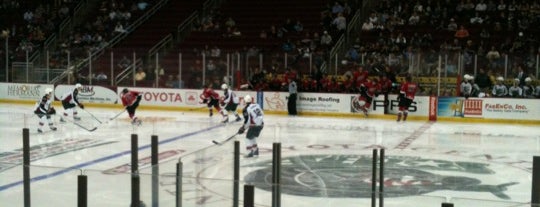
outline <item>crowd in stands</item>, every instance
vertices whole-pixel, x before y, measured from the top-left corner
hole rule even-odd
[[[355,93],[365,80],[363,73],[372,81],[385,83],[387,78],[394,86],[399,84],[398,77],[411,73],[417,76],[434,76],[438,71],[438,57],[443,56],[447,61],[442,67],[449,76],[460,76],[457,64],[461,61],[465,73],[469,74],[484,92],[491,90],[501,77],[508,87],[514,84],[514,78],[520,79],[518,86],[538,83],[534,73],[536,58],[540,53],[540,45],[537,37],[540,33],[540,0],[463,0],[459,1],[427,0],[418,0],[413,3],[394,0],[384,0],[379,2],[366,19],[361,22],[361,31],[351,37],[357,39],[349,46],[339,70],[341,74],[332,76],[318,70],[337,40],[349,26],[349,21],[358,6],[345,0],[328,3],[320,14],[320,28],[306,28],[303,22],[293,16],[285,17],[255,34],[261,40],[269,39],[278,40],[278,50],[271,52],[286,53],[289,61],[287,65],[283,64],[282,56],[272,55],[269,48],[255,46],[242,48],[240,52],[255,61],[247,63],[251,76],[247,81],[253,90],[285,90],[283,83],[292,78],[302,81],[298,90],[309,92],[340,92]],[[86,58],[89,52],[101,50],[113,36],[128,32],[126,28],[152,4],[152,0],[103,0],[95,10],[90,12],[87,19],[75,25],[68,35],[59,41],[59,49],[51,51],[50,68],[65,68],[68,54],[73,60]],[[14,16],[18,18],[12,23],[2,22],[0,26],[9,30],[10,42],[18,42],[12,54],[13,59],[21,58],[25,51],[32,51],[41,46],[47,37],[58,31],[60,22],[64,19],[73,17],[73,10],[79,1],[75,0],[53,1],[48,4],[22,3],[11,0],[4,0],[0,6],[2,17]],[[207,45],[203,48],[192,48],[197,57],[203,54],[208,58],[205,64],[198,60],[188,67],[188,71],[197,74],[184,84],[179,74],[170,74],[146,65],[140,69],[147,75],[138,79],[149,81],[157,79],[160,87],[187,87],[196,88],[202,86],[201,75],[203,64],[208,73],[207,80],[219,86],[226,67],[224,49],[214,45]],[[221,38],[233,38],[248,35],[242,32],[242,20],[223,15],[217,8],[201,19],[193,30],[214,33]],[[259,68],[257,58],[260,53],[271,58],[263,68]],[[88,78],[107,80],[106,74],[88,74]],[[420,60],[411,70],[410,60],[414,57]],[[132,60],[118,62],[119,67],[127,67]],[[475,80],[484,74],[489,77],[489,81]],[[307,70],[308,61],[312,61],[314,70]],[[433,93],[432,89],[425,89],[422,93]]]
[[[98,6],[96,11],[88,10],[87,18],[73,26],[65,36],[57,41],[59,45],[51,45],[48,64],[50,68],[67,68],[68,52],[73,65],[74,62],[88,57],[88,53],[100,50],[106,46],[108,41],[117,34],[126,32],[125,28],[137,17],[141,16],[149,6],[151,2],[150,0],[103,0]],[[79,0],[45,1],[27,1],[3,0],[0,5],[1,18],[4,20],[10,19],[10,21],[1,21],[0,28],[4,31],[9,31],[10,58],[10,62],[17,61],[25,61],[27,52],[31,55],[43,48],[45,40],[54,34],[61,34],[60,28],[61,22],[69,19],[73,19],[74,15],[74,9],[83,2]]]
[[[31,55],[36,50],[43,46],[44,41],[51,35],[57,32],[61,22],[72,15],[72,11],[79,1],[77,0],[53,1],[47,4],[42,1],[27,1],[5,0],[0,3],[0,17],[3,21],[0,24],[1,31],[7,31],[9,40],[9,53],[10,61],[18,61],[25,60],[27,52]]]
[[[67,57],[69,52],[71,61],[76,62],[88,58],[89,53],[93,53],[101,50],[107,46],[108,42],[116,36],[128,32],[126,28],[134,22],[138,17],[142,16],[149,6],[151,2],[150,0],[102,0],[96,10],[90,11],[87,19],[76,25],[72,28],[65,38],[60,39],[58,49],[52,51],[50,63],[51,67],[63,67],[67,66]]]

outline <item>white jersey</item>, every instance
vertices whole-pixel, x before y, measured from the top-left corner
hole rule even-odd
[[[250,126],[262,126],[264,123],[264,115],[263,111],[258,104],[254,103],[250,104],[244,108],[243,113],[245,122],[244,123],[244,127],[247,128]]]
[[[502,84],[496,84],[498,85],[494,85],[492,91],[492,95],[495,97],[503,97],[507,95],[508,94],[508,90],[506,86]]]
[[[239,99],[236,94],[235,92],[234,92],[230,89],[225,89],[224,92],[224,96],[223,100],[225,105],[232,102],[232,103],[237,104],[239,103]]]
[[[464,81],[463,83],[462,81],[460,88],[461,92],[463,95],[467,95],[470,96],[472,92],[472,85],[468,82]]]
[[[43,113],[46,114],[50,109],[52,104],[52,100],[49,98],[47,98],[47,95],[44,95],[43,97],[36,102],[34,109],[35,112]]]
[[[70,103],[73,104],[80,105],[79,101],[78,100],[78,95],[79,91],[77,89],[73,89],[73,90],[64,94],[63,95],[61,98],[62,102]]]
[[[510,96],[513,97],[522,97],[522,88],[518,86],[514,86],[510,87],[508,91]]]

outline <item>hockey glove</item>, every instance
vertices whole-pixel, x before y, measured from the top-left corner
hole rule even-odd
[[[84,109],[84,105],[83,104],[79,104],[79,107],[82,109]]]
[[[238,131],[238,134],[243,134],[245,131],[245,127],[243,126],[241,126]]]
[[[52,114],[56,114],[56,112],[54,108],[50,108],[47,114],[51,115]]]
[[[208,99],[203,99],[203,104],[204,104],[208,103]]]

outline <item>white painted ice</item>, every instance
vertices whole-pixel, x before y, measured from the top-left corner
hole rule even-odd
[[[371,162],[372,148],[386,147],[385,174],[385,193],[392,194],[384,198],[385,206],[440,206],[441,202],[452,202],[457,206],[525,206],[531,200],[532,156],[540,156],[540,127],[504,124],[442,123],[410,122],[397,124],[393,121],[361,118],[298,117],[266,115],[264,129],[258,141],[261,154],[258,158],[241,158],[240,198],[245,181],[255,185],[256,206],[272,206],[270,175],[263,170],[271,169],[273,143],[281,142],[282,151],[282,206],[366,206],[370,204]],[[57,117],[52,117],[59,131],[51,132],[45,125],[46,133],[36,134],[38,118],[32,115],[32,105],[0,104],[0,206],[23,207],[22,160],[22,128],[29,127],[32,156],[30,174],[33,179],[31,186],[31,206],[71,207],[77,205],[77,177],[82,174],[88,176],[88,206],[129,206],[131,193],[130,154],[132,133],[138,135],[139,166],[141,179],[141,198],[149,207],[152,201],[150,155],[150,137],[156,134],[159,138],[160,163],[159,168],[159,206],[175,206],[175,176],[177,163],[181,157],[183,168],[183,206],[232,206],[233,140],[221,146],[212,144],[212,140],[220,141],[236,133],[241,123],[219,124],[221,117],[200,112],[138,111],[137,115],[143,120],[142,126],[133,127],[125,114],[112,121],[107,120],[119,111],[112,109],[86,108],[103,123],[96,122],[88,113],[78,110],[83,120],[77,123],[89,128],[98,127],[97,131],[89,132],[71,123],[59,123]],[[236,137],[244,154],[244,134]]]

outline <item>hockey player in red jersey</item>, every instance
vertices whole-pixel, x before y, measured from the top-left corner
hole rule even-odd
[[[368,78],[365,82],[360,85],[360,96],[358,100],[366,102],[360,108],[363,112],[366,118],[368,115],[368,110],[371,106],[371,104],[373,100],[378,94],[377,94],[380,90],[379,86],[376,81],[377,80],[372,80]]]
[[[218,112],[218,113],[222,114],[224,120],[226,119],[225,115],[222,110],[219,103],[220,101],[220,95],[212,89],[212,83],[209,83],[204,89],[200,97],[202,99],[202,103],[206,103],[209,111],[209,117],[213,116],[213,111],[212,107],[214,107]]]
[[[125,87],[121,93],[121,100],[123,105],[127,111],[133,125],[141,125],[142,121],[138,119],[135,115],[136,110],[142,98],[142,94],[140,92],[136,91],[130,91],[126,88]]]
[[[67,118],[71,112],[74,120],[80,120],[80,117],[77,116],[78,113],[76,109],[76,106],[78,106],[82,109],[84,109],[84,105],[83,104],[79,102],[78,97],[79,92],[81,92],[82,88],[81,84],[77,83],[72,91],[65,93],[61,98],[62,105],[64,109],[63,117]],[[65,122],[65,121],[62,116],[60,119],[61,122]]]
[[[45,88],[45,93],[42,97],[36,104],[34,111],[34,112],[39,118],[39,128],[37,129],[38,133],[42,133],[43,132],[42,128],[44,125],[44,123],[48,123],[49,127],[52,131],[56,131],[57,129],[53,124],[51,120],[51,115],[56,114],[56,112],[53,106],[52,105],[52,96],[53,89],[51,88]]]
[[[399,104],[398,102],[399,111],[397,117],[397,122],[400,122],[402,117],[403,117],[403,121],[406,121],[408,114],[408,109],[412,103],[414,99],[416,93],[418,89],[418,85],[417,84],[412,82],[412,76],[408,75],[405,80],[405,82],[401,85],[400,92],[400,93],[398,97]]]

